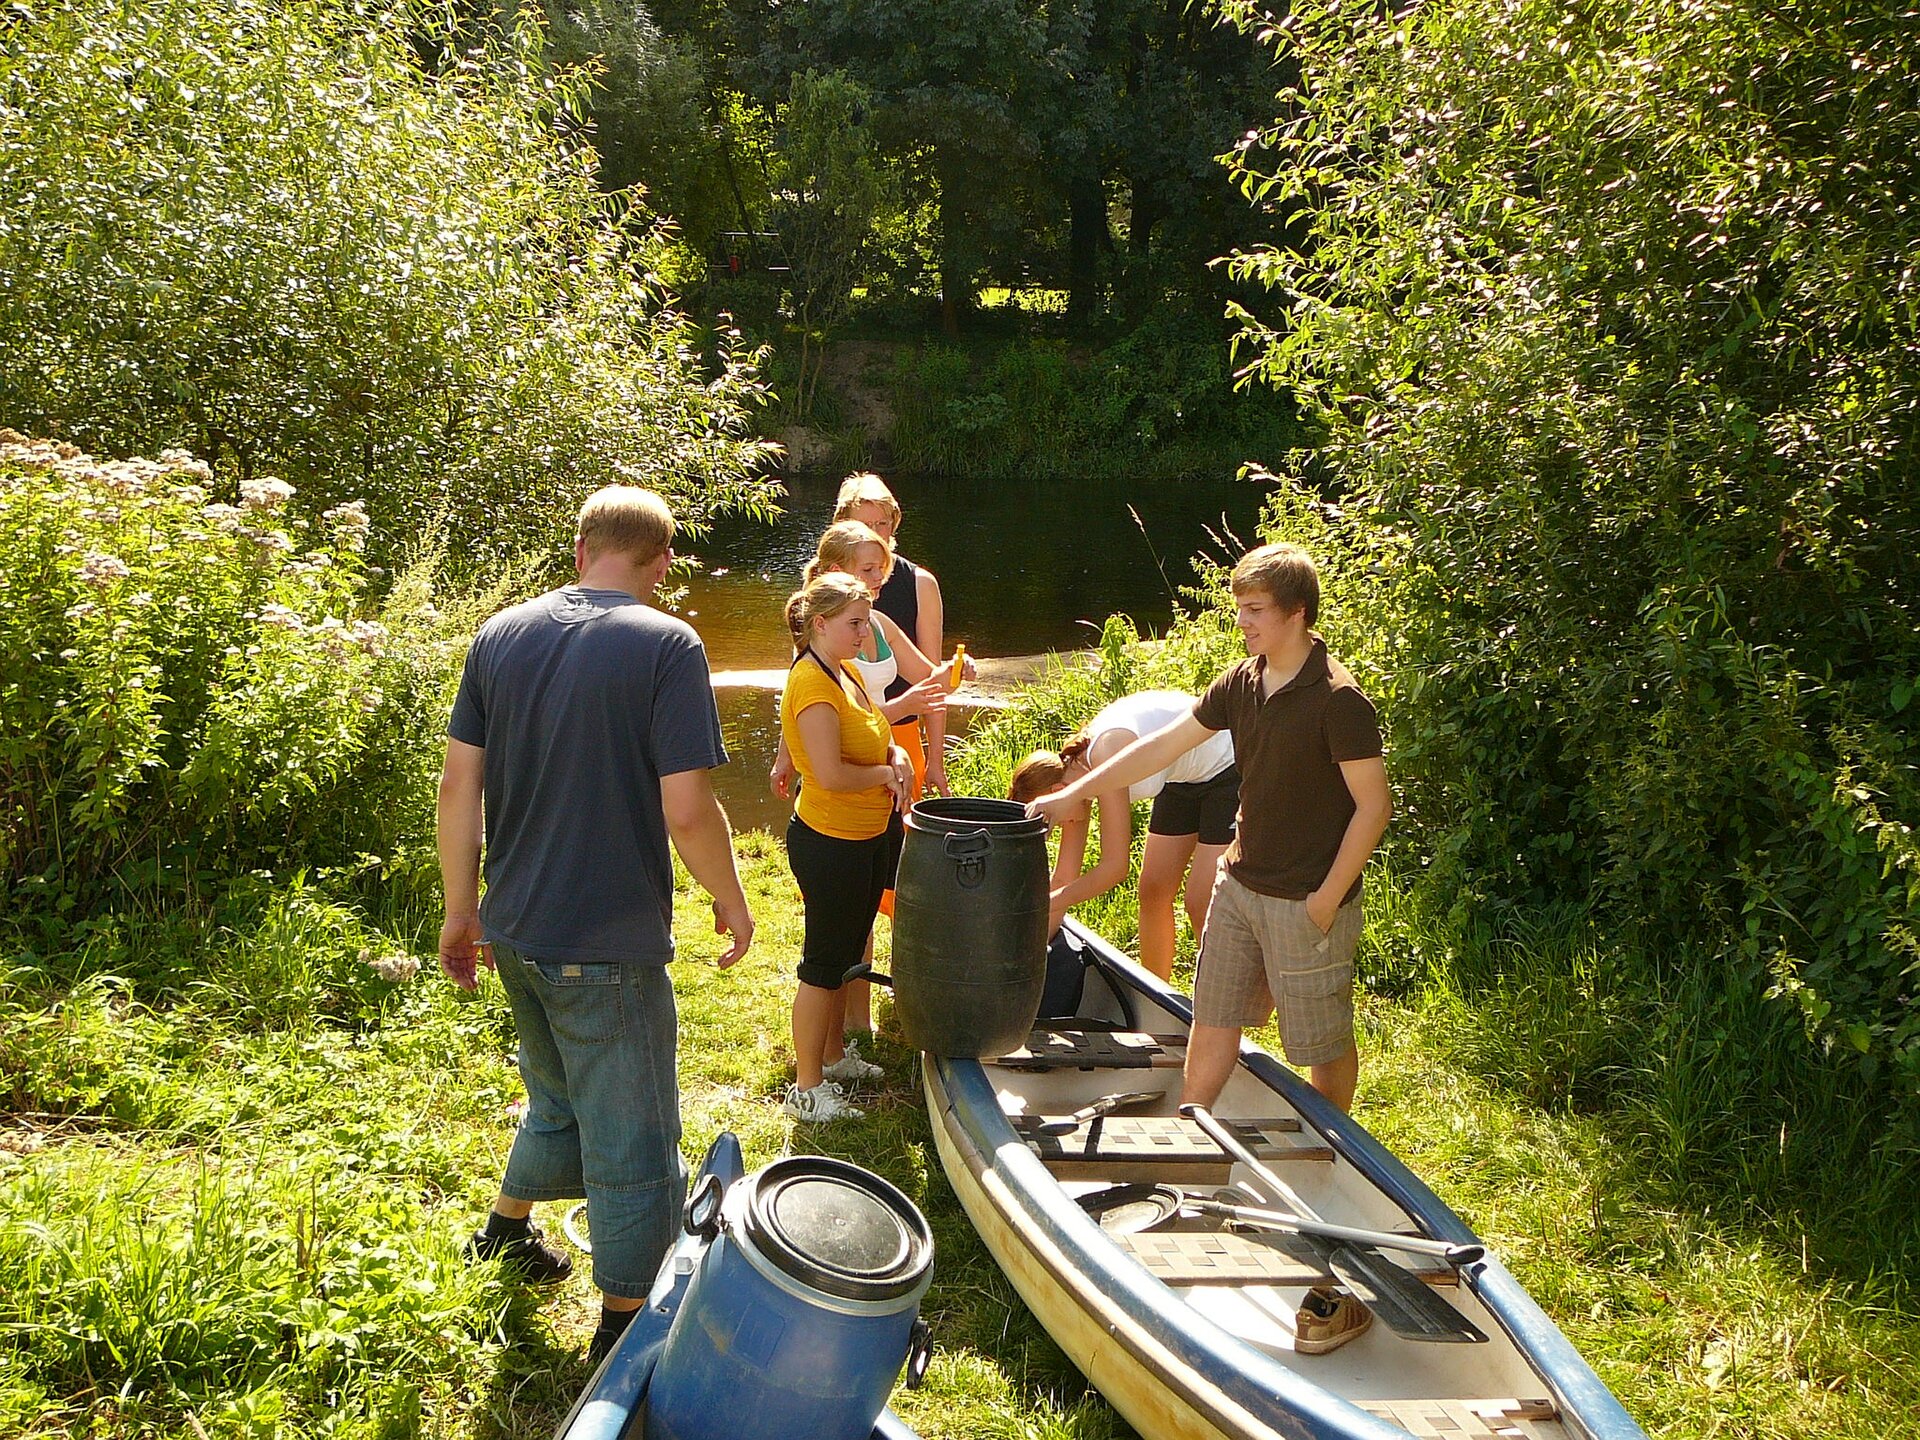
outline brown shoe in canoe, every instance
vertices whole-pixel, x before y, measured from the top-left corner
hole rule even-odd
[[[1337,1349],[1365,1332],[1373,1323],[1373,1315],[1357,1298],[1343,1290],[1315,1286],[1302,1301],[1296,1316],[1294,1350],[1299,1354],[1318,1355]]]

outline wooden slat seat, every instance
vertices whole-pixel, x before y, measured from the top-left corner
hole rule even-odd
[[[1176,1068],[1185,1062],[1176,1051],[1184,1047],[1184,1037],[1150,1035],[1139,1032],[1082,1032],[1041,1030],[1033,1031],[1026,1046],[988,1063],[1019,1070]]]
[[[1040,1127],[1060,1116],[1010,1116],[1010,1124],[1043,1159],[1099,1160],[1160,1163],[1223,1163],[1225,1153],[1192,1121],[1176,1116],[1131,1116],[1110,1113],[1061,1136],[1038,1134]],[[1226,1121],[1237,1137],[1264,1161],[1298,1158],[1305,1152],[1326,1148],[1296,1144],[1284,1137],[1299,1133],[1301,1125],[1295,1117]]]
[[[1361,1407],[1399,1427],[1420,1440],[1530,1440],[1532,1433],[1519,1422],[1530,1420],[1551,1420],[1559,1414],[1552,1401],[1541,1397],[1462,1400],[1430,1399],[1361,1402]]]
[[[1326,1250],[1306,1238],[1279,1232],[1193,1232],[1154,1230],[1111,1236],[1118,1245],[1164,1283],[1187,1285],[1252,1285],[1305,1287],[1332,1282],[1334,1278],[1325,1261]],[[1432,1283],[1446,1283],[1456,1279],[1449,1266],[1410,1271],[1414,1277]]]

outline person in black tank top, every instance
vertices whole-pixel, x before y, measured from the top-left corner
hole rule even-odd
[[[937,663],[945,655],[943,602],[938,582],[931,571],[908,561],[895,550],[894,569],[875,603],[875,608],[895,621],[916,643],[922,652]],[[899,504],[883,481],[871,472],[852,475],[841,485],[833,520],[857,519],[891,542],[903,518]],[[919,794],[930,788],[945,796],[951,794],[944,768],[945,715],[931,714],[899,722],[895,738],[914,758]],[[974,672],[970,660],[963,665],[963,677],[971,679]],[[891,688],[887,698],[897,698]]]

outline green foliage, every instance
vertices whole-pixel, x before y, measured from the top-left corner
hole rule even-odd
[[[923,473],[994,477],[1081,473],[1094,468],[1111,469],[1137,484],[1240,463],[1247,455],[1293,443],[1297,433],[1288,406],[1271,395],[1235,395],[1231,390],[1226,350],[1207,326],[1171,315],[1150,321],[1101,348],[1075,347],[1061,340],[1028,339],[970,348],[934,343],[898,352],[891,378],[892,452],[900,468]]]
[[[589,0],[564,4],[546,3],[546,55],[560,70],[587,69],[593,74],[583,104],[598,162],[597,179],[603,191],[620,192],[634,188],[649,215],[671,218],[675,235],[704,263],[718,233],[745,224],[733,190],[744,174],[730,152],[736,140],[727,109],[710,90],[704,59],[692,41],[664,34],[645,8],[628,0]]]
[[[865,116],[870,100],[863,88],[841,73],[808,71],[793,78],[776,145],[777,187],[770,213],[788,263],[787,292],[799,341],[798,382],[788,409],[803,421],[811,415],[827,345],[852,305],[852,290],[866,268],[868,246],[883,207],[891,204],[891,178],[875,153]]]
[[[97,462],[73,449],[0,432],[0,895],[33,911],[79,920],[98,902],[151,904],[214,899],[248,871],[384,872],[403,887],[431,877],[432,792],[459,632],[433,605],[433,561],[424,559],[377,602],[368,595],[367,511],[347,501],[311,522],[291,513],[292,487],[270,476],[245,482],[239,506],[208,499],[209,468],[181,451],[158,461]]]
[[[0,325],[9,353],[0,373],[0,422],[114,455],[187,446],[213,464],[224,499],[238,482],[271,472],[292,481],[311,515],[363,495],[384,545],[442,526],[460,569],[555,542],[572,508],[598,484],[629,479],[662,488],[688,518],[768,502],[762,447],[739,438],[758,394],[750,351],[724,329],[704,359],[653,275],[665,257],[653,235],[634,239],[593,184],[594,158],[566,125],[584,77],[544,66],[536,32],[454,42],[441,10],[423,3],[281,5],[268,0],[87,0],[19,10],[0,38]]]
[[[1158,0],[1056,0],[1038,6],[1010,0],[896,0],[860,6],[732,4],[724,38],[675,0],[658,11],[726,57],[738,82],[770,112],[785,100],[791,78],[812,71],[842,71],[872,96],[867,122],[907,205],[889,274],[875,267],[872,284],[938,290],[947,331],[954,334],[982,285],[1044,284],[1065,289],[1074,321],[1092,320],[1107,290],[1121,290],[1143,312],[1170,295],[1212,314],[1227,281],[1207,263],[1227,245],[1273,233],[1269,218],[1238,206],[1213,161],[1224,141],[1258,119],[1261,54],[1202,6],[1168,6]]]
[[[1736,0],[1634,3],[1602,14],[1478,3],[1401,13],[1327,0],[1272,23],[1239,3],[1227,8],[1275,48],[1287,77],[1278,119],[1236,152],[1249,198],[1295,216],[1299,245],[1240,254],[1232,267],[1282,297],[1281,319],[1243,317],[1250,372],[1295,394],[1322,437],[1314,476],[1336,476],[1343,509],[1313,521],[1327,570],[1371,576],[1348,631],[1389,726],[1399,841],[1428,866],[1431,892],[1460,907],[1591,898],[1597,916],[1680,975],[1699,969],[1795,1001],[1813,1037],[1894,1089],[1920,1093],[1920,846],[1913,677],[1920,672],[1920,489],[1912,467],[1920,378],[1914,367],[1919,131],[1906,17],[1817,5],[1788,16]],[[1297,496],[1276,535],[1312,510]]]

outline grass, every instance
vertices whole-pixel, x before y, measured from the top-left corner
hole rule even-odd
[[[511,1028],[497,984],[469,1000],[430,971],[398,985],[376,978],[360,957],[397,948],[349,912],[289,886],[262,909],[257,925],[195,951],[144,952],[139,935],[19,966],[0,990],[0,1080],[8,1099],[0,1141],[0,1434],[23,1437],[546,1436],[583,1383],[594,1296],[584,1275],[554,1293],[524,1293],[460,1259],[460,1243],[492,1195],[517,1109]],[[1480,1229],[1653,1435],[1676,1437],[1859,1437],[1911,1433],[1920,1419],[1920,1324],[1902,1266],[1900,1166],[1839,1180],[1791,1136],[1755,1153],[1713,1108],[1754,1101],[1713,1088],[1678,1039],[1666,1056],[1634,1048],[1632,1002],[1599,967],[1554,951],[1581,943],[1572,923],[1555,920],[1511,949],[1481,944],[1508,972],[1473,994],[1412,982],[1409,955],[1455,942],[1426,931],[1398,889],[1376,886],[1367,961],[1380,986],[1364,1006],[1362,1119]],[[750,958],[723,974],[699,898],[681,894],[680,1020],[685,1148],[691,1159],[723,1128],[739,1133],[751,1164],[813,1147],[879,1170],[924,1207],[938,1239],[936,1278],[926,1306],[939,1349],[925,1389],[898,1397],[901,1412],[927,1436],[1104,1440],[1129,1433],[1033,1322],[979,1244],[938,1171],[910,1053],[880,1041],[887,1077],[861,1121],[798,1134],[777,1108],[788,1073],[787,1008],[800,927],[797,897],[776,843],[762,832],[741,837],[742,862],[761,928]],[[1694,1006],[1703,1034],[1743,1019]],[[1788,1198],[1811,1175],[1830,1188]]]

